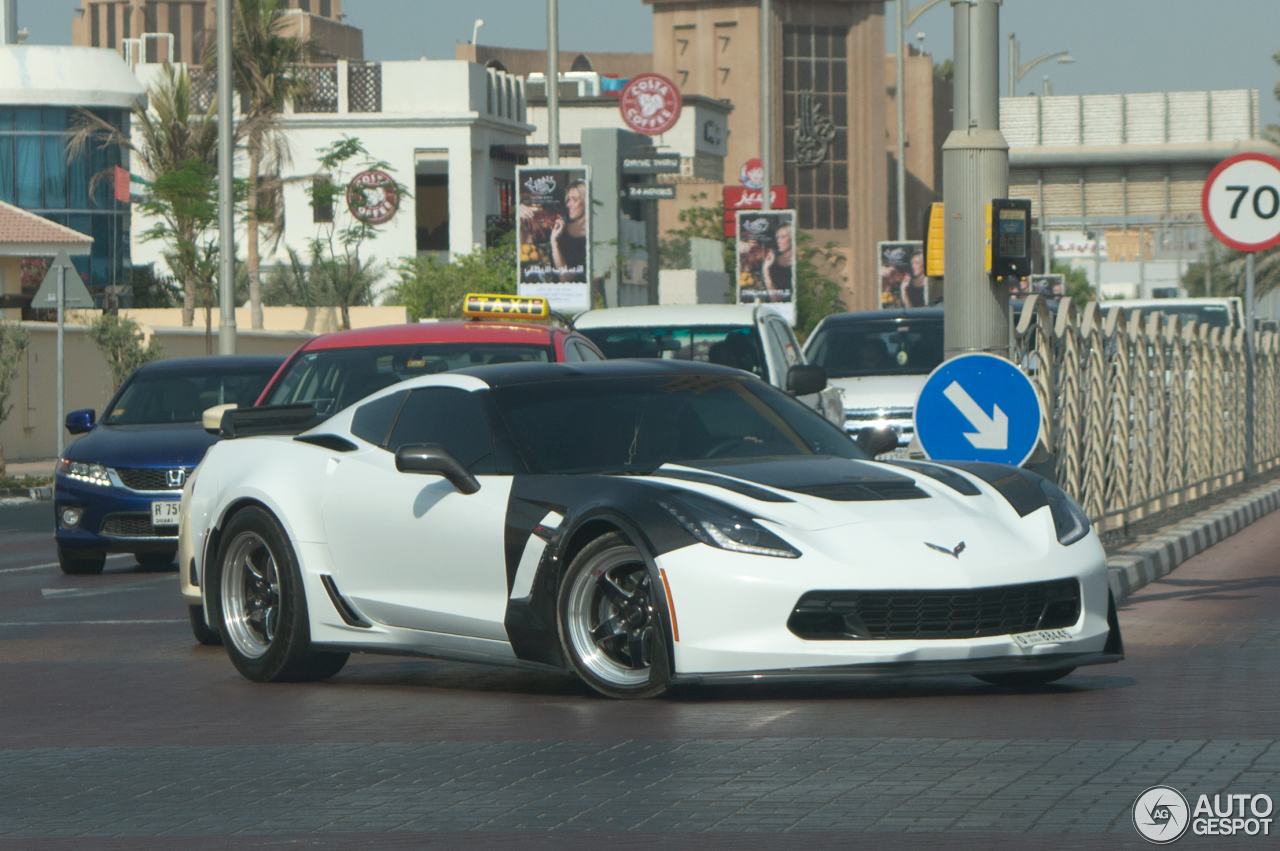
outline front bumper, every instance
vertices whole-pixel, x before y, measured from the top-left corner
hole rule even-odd
[[[1118,661],[1122,654],[1118,625],[1113,632],[1104,553],[1093,536],[1069,548],[1061,547],[1019,565],[976,569],[967,580],[904,563],[901,557],[889,568],[863,563],[859,556],[832,557],[812,549],[797,560],[735,554],[698,544],[664,554],[655,560],[668,579],[678,635],[673,647],[677,676],[709,681],[753,680],[765,676],[798,679],[1011,672],[1069,667]],[[912,639],[853,638],[838,640],[803,639],[788,629],[788,622],[800,597],[813,590],[874,590],[914,585],[923,591],[945,588],[982,588],[1074,578],[1080,582],[1080,616],[1061,641],[1023,647],[1009,634],[966,638]],[[942,561],[942,571],[961,571]]]
[[[176,552],[178,544],[177,526],[156,528],[151,525],[151,503],[157,501],[180,501],[181,491],[147,492],[134,491],[118,486],[101,486],[81,483],[59,474],[55,480],[55,536],[58,546],[65,550],[116,553],[153,553]],[[79,523],[73,528],[64,528],[61,518],[65,507],[77,507],[83,510]]]

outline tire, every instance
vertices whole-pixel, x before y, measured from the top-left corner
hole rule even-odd
[[[977,679],[1000,687],[1017,688],[1025,688],[1043,686],[1066,677],[1074,671],[1074,667],[1039,671],[975,675]]]
[[[193,634],[196,640],[201,644],[207,646],[221,646],[223,642],[219,632],[209,627],[205,621],[204,610],[202,605],[189,606],[189,616]]]
[[[58,546],[58,557],[60,568],[65,575],[94,575],[101,574],[104,568],[106,555],[104,552],[80,552],[73,550],[66,550]]]
[[[159,553],[139,553],[135,554],[135,558],[138,564],[147,571],[160,571],[169,569],[173,567],[176,556],[176,552]]]
[[[617,699],[639,699],[656,697],[668,690],[671,674],[668,652],[668,634],[658,596],[662,593],[641,552],[619,533],[610,533],[590,542],[574,559],[561,584],[557,603],[558,629],[563,650],[573,669],[586,684],[605,696]]]
[[[214,611],[212,620],[220,625],[219,634],[233,664],[246,679],[257,682],[306,682],[326,679],[337,673],[347,662],[348,653],[312,650],[307,605],[297,560],[287,537],[274,517],[262,508],[250,507],[235,513],[220,536],[219,550],[208,579]]]

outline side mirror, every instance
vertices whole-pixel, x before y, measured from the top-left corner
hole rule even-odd
[[[80,409],[67,414],[65,420],[65,428],[71,434],[76,435],[86,433],[94,427],[96,419],[95,409]]]
[[[220,432],[223,413],[227,410],[235,409],[239,406],[235,403],[229,403],[215,406],[205,410],[202,415],[202,423],[204,430],[217,436]]]
[[[821,392],[828,385],[828,377],[824,368],[810,365],[794,365],[788,370],[786,391],[793,396],[804,396]]]
[[[441,475],[446,479],[463,495],[472,495],[480,490],[480,482],[459,461],[439,444],[418,444],[399,447],[395,457],[397,470],[406,473],[429,474]]]
[[[884,427],[882,428],[867,428],[858,432],[855,441],[859,448],[872,458],[892,451],[898,448],[899,442],[898,435],[890,428]]]

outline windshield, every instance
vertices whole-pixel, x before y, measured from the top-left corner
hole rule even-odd
[[[126,385],[115,403],[104,412],[102,423],[109,425],[126,425],[192,423],[200,421],[203,411],[219,404],[236,404],[242,407],[253,406],[278,365],[264,366],[211,369],[196,369],[180,372],[169,370],[146,372],[135,375]]]
[[[764,378],[764,358],[758,333],[753,326],[700,326],[625,327],[578,329],[598,346],[608,359],[639,358],[658,358],[705,362],[749,371]]]
[[[406,379],[473,366],[518,362],[554,362],[554,352],[550,346],[488,343],[419,343],[371,347],[328,349],[304,353],[296,359],[266,401],[267,405],[313,404],[319,421],[326,418],[377,391]]]
[[[1179,327],[1186,327],[1189,323],[1193,322],[1219,328],[1227,328],[1232,325],[1229,307],[1222,305],[1202,305],[1198,306],[1184,305],[1171,305],[1167,307],[1157,306],[1143,308],[1144,314],[1160,312],[1171,318],[1176,316],[1179,321]]]
[[[943,361],[943,322],[941,318],[887,318],[861,321],[829,322],[819,329],[806,353],[810,364],[823,367],[830,378],[888,375],[928,375]]]
[[[491,393],[532,473],[650,473],[666,463],[694,464],[711,460],[818,455],[867,459],[846,434],[794,399],[758,380],[718,374],[688,374],[671,376],[608,377],[497,387]]]

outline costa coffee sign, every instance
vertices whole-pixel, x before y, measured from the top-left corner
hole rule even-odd
[[[399,204],[398,187],[393,178],[382,170],[369,170],[356,175],[348,185],[346,196],[348,208],[353,216],[363,223],[374,226],[386,223],[396,214]]]
[[[633,132],[653,136],[660,135],[672,129],[679,119],[682,108],[682,97],[678,87],[669,79],[657,73],[645,73],[632,78],[623,89],[620,98],[620,112],[625,123]]]
[[[762,189],[753,189],[747,186],[725,186],[723,192],[725,221],[724,230],[726,237],[736,236],[736,224],[735,213],[739,210],[757,210],[762,208]],[[787,186],[772,186],[770,206],[773,210],[785,209],[787,205]]]

